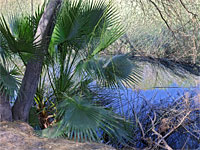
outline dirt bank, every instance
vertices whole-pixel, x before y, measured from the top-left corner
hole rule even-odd
[[[5,122],[0,122],[0,150],[113,150],[115,149],[102,144],[94,143],[80,143],[63,139],[54,139],[40,138],[35,135],[34,132],[33,128],[28,125],[28,124],[20,122],[11,122],[13,123]]]

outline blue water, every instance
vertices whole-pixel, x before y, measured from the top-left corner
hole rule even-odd
[[[115,90],[108,90],[111,95],[114,95],[114,99],[108,106],[113,108],[114,111],[119,114],[126,117],[127,119],[132,120],[134,117],[134,113],[140,113],[141,116],[141,110],[143,110],[144,116],[147,115],[151,108],[162,107],[168,108],[170,104],[179,99],[187,92],[191,94],[197,94],[200,90],[200,86],[192,87],[180,87],[176,84],[172,84],[170,87],[162,88],[157,87],[157,88],[146,90],[134,90],[129,88],[125,89]],[[180,148],[180,145],[184,145],[184,143],[188,136],[188,142],[186,146],[188,146],[188,148],[195,148],[200,147],[200,143],[189,134],[184,131],[183,132],[183,133],[179,131],[174,134],[169,138],[168,143],[173,143],[174,148]],[[199,123],[195,124],[200,128]],[[200,134],[199,137],[200,139]]]
[[[143,101],[144,102],[150,105],[158,105],[162,104],[163,105],[171,103],[178,98],[182,96],[187,92],[191,93],[196,92],[199,90],[200,92],[200,90],[199,86],[195,87],[179,87],[178,85],[174,84],[171,85],[171,86],[164,88],[157,88],[146,90],[134,90],[129,88],[121,90],[110,90],[110,92],[115,94],[116,96],[116,92],[119,96],[117,101],[117,97],[110,105],[111,105],[115,108],[119,108],[119,109],[115,111],[120,112],[123,106],[124,111],[128,111],[129,108],[135,108],[136,111],[139,111],[139,109],[142,105]]]

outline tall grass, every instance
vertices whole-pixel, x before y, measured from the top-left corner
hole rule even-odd
[[[118,7],[121,13],[122,19],[124,24],[127,28],[126,34],[109,49],[115,52],[112,53],[119,53],[134,52],[135,55],[156,57],[163,58],[169,58],[175,61],[194,64],[200,64],[200,47],[199,43],[200,39],[200,18],[199,14],[200,10],[200,2],[197,0],[190,0],[192,1],[184,0],[173,1],[169,0],[155,0],[153,4],[151,0],[113,0]],[[0,0],[0,12],[6,15],[13,14],[17,14],[22,12],[29,13],[33,10],[37,8],[38,4],[41,4],[45,0]]]
[[[127,32],[125,36],[121,38],[114,48],[117,52],[127,52],[134,51],[134,55],[146,56],[150,56],[156,58],[168,58],[175,61],[194,64],[200,64],[200,47],[199,43],[200,39],[200,18],[199,14],[200,10],[200,2],[197,0],[190,0],[192,1],[182,0],[175,1],[167,0],[155,0],[152,4],[152,0],[131,0],[127,1],[123,0],[115,0],[120,2],[119,5],[124,22],[127,27]]]

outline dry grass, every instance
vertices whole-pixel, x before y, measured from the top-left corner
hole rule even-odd
[[[22,12],[25,13],[31,13],[32,9],[32,5],[31,2],[33,2],[33,9],[35,10],[38,6],[40,4],[44,2],[44,0],[0,0],[0,12],[5,15],[13,14],[17,14]]]

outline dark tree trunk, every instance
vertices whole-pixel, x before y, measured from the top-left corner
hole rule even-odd
[[[28,121],[29,113],[31,107],[33,102],[34,96],[36,92],[39,79],[42,69],[42,62],[43,58],[42,56],[40,60],[33,60],[31,61],[27,64],[25,73],[20,90],[17,100],[13,108],[13,119],[16,120]]]
[[[9,101],[9,97],[5,95],[2,91],[2,93],[0,93],[0,122],[3,121],[12,121],[12,114],[11,107]]]
[[[40,20],[35,37],[38,39],[34,42],[40,42],[42,46],[42,51],[41,49],[40,54],[36,54],[36,57],[29,61],[26,67],[24,78],[23,78],[19,93],[15,104],[12,111],[14,121],[15,120],[19,120],[27,122],[28,120],[30,109],[33,103],[35,93],[36,93],[40,75],[42,71],[43,62],[45,54],[46,53],[47,53],[50,40],[55,24],[56,13],[59,9],[60,3],[61,5],[62,0],[51,0],[47,6]]]

